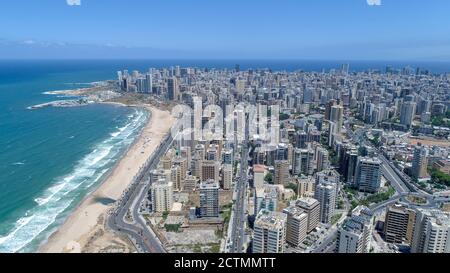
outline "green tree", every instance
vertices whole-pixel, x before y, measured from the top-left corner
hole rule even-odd
[[[267,183],[272,184],[273,182],[273,175],[270,173],[268,173],[265,177],[264,179]]]

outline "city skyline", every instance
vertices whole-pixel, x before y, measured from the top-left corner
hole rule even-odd
[[[247,1],[243,3],[235,1],[220,2],[199,0],[194,3],[179,1],[169,3],[137,0],[124,2],[99,0],[69,1],[45,1],[16,1],[3,4],[3,12],[0,23],[7,26],[0,34],[0,59],[82,59],[97,58],[106,59],[149,58],[212,59],[303,59],[328,60],[395,60],[450,61],[450,40],[446,34],[450,31],[446,11],[450,6],[448,1],[434,1],[425,3],[421,0],[405,1],[386,0],[382,1],[363,0],[343,1],[285,1],[281,4],[274,1]]]

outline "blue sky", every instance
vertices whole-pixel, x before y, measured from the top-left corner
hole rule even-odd
[[[242,0],[81,0],[81,5],[68,5],[67,0],[16,0],[3,2],[0,20],[0,58],[199,58],[278,58],[356,60],[450,60],[450,1],[444,0]],[[376,2],[380,1],[382,5],[369,5],[367,1]]]

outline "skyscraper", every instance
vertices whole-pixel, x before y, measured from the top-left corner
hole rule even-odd
[[[146,75],[145,86],[145,92],[148,93],[152,93],[153,86],[153,82],[152,75],[151,73],[147,73]]]
[[[284,253],[284,246],[286,239],[286,224],[287,218],[286,214],[277,212],[273,212],[265,210],[261,210],[257,216],[254,226],[253,247],[253,253]]]
[[[219,217],[219,183],[211,179],[200,183],[200,217]]]
[[[412,253],[450,253],[450,213],[437,210],[431,210],[419,209],[416,218],[415,228],[411,250]]]
[[[339,105],[336,105],[331,107],[330,120],[336,124],[336,128],[335,132],[338,133],[340,133],[342,129],[343,123],[343,118],[344,110],[343,106]]]
[[[415,102],[407,101],[402,104],[400,114],[400,124],[406,125],[406,126],[410,127],[412,124],[415,113],[416,104]]]
[[[274,183],[280,185],[286,185],[288,184],[290,180],[289,169],[289,162],[286,160],[276,160],[275,163],[274,169],[275,167],[275,172]]]
[[[331,223],[331,220],[334,215],[336,204],[336,191],[337,193],[336,187],[337,185],[333,183],[327,183],[323,182],[316,185],[315,194],[315,199],[319,201],[320,207],[320,221],[325,224]]]
[[[381,179],[381,166],[382,162],[377,158],[363,157],[359,157],[357,162],[355,178],[357,189],[358,187],[359,191],[374,193],[378,191],[380,187]]]
[[[411,244],[414,232],[414,228],[416,219],[416,212],[412,209],[400,204],[395,204],[388,207],[387,206],[384,228],[383,232],[385,237],[386,242],[392,243],[403,244],[401,243]]]
[[[201,179],[204,180],[212,179],[213,180],[217,182],[219,181],[219,177],[220,163],[217,161],[208,160],[204,160],[201,167],[202,169]]]
[[[427,170],[428,164],[428,152],[426,148],[420,143],[418,143],[414,150],[414,155],[412,165],[412,174],[413,178],[418,179],[424,178],[428,176]]]
[[[153,207],[152,207],[154,212],[158,212],[160,213],[164,212],[169,211],[172,209],[173,201],[173,185],[172,181],[167,183],[164,179],[162,179],[151,184],[151,196]]]
[[[257,215],[263,209],[271,211],[276,211],[278,206],[278,188],[274,185],[264,185],[263,187],[257,188],[256,187],[255,194],[255,215]]]
[[[172,180],[172,182],[175,182],[176,188],[180,190],[180,191],[183,190],[183,186],[185,178],[186,178],[188,165],[187,164],[187,158],[181,156],[177,156],[173,158],[172,162],[173,166],[172,168],[180,167],[179,168],[179,181],[176,181]]]
[[[325,114],[324,119],[326,120],[330,120],[331,114],[331,108],[336,105],[336,100],[332,99],[333,100],[329,100],[326,104],[325,110]]]
[[[232,185],[233,171],[233,166],[230,164],[224,164],[222,170],[222,177],[223,189],[227,190],[231,189]]]
[[[254,177],[253,179],[254,183],[254,187],[257,189],[263,187],[266,170],[266,166],[264,165],[254,165],[253,167]]]
[[[179,89],[178,80],[176,77],[172,77],[167,80],[168,99],[172,101],[178,101],[179,99]]]
[[[313,173],[314,169],[314,151],[309,149],[296,149],[294,150],[293,163],[293,174],[295,175],[302,174],[306,175],[310,175]]]
[[[372,225],[371,225],[373,214],[367,207],[363,206],[359,206],[352,211],[351,217],[347,218],[343,224],[338,230],[338,233],[336,247],[336,253],[368,253],[370,250],[370,238],[372,229]]]
[[[318,146],[316,149],[315,155],[316,163],[316,171],[320,172],[321,171],[329,168],[330,164],[329,157],[329,153],[325,148]]]
[[[282,211],[287,215],[287,224],[286,241],[291,245],[295,246],[299,246],[305,239],[307,235],[308,221],[308,215],[305,211],[298,207],[294,205],[287,208]]]
[[[307,197],[302,197],[304,198],[299,198],[296,202],[296,206],[300,208],[306,212],[308,216],[308,226],[307,231],[308,233],[314,230],[317,226],[319,222],[320,218],[320,205],[318,201],[316,199]]]

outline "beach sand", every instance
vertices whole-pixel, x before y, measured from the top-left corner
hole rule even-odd
[[[135,250],[127,238],[122,238],[105,229],[105,222],[108,211],[114,205],[100,202],[98,200],[117,200],[129,185],[141,166],[143,165],[160,143],[162,139],[169,131],[175,120],[168,111],[163,111],[151,106],[146,106],[152,113],[152,117],[145,126],[140,136],[114,168],[111,173],[101,185],[80,204],[76,210],[72,213],[61,227],[51,235],[46,243],[40,247],[39,252],[53,253],[70,252],[74,253],[79,252],[134,252]]]

